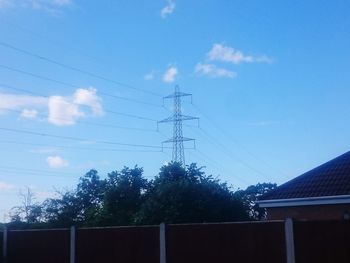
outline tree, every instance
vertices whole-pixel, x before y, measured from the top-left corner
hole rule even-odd
[[[77,186],[72,190],[59,193],[59,197],[47,199],[41,204],[34,202],[34,197],[30,190],[21,195],[23,200],[21,205],[13,209],[12,218],[12,225],[19,228],[34,226],[49,227],[68,227],[72,225],[85,226],[128,225],[142,224],[179,223],[229,222],[247,220],[259,220],[265,218],[266,214],[265,210],[258,207],[255,203],[261,195],[275,188],[276,184],[266,183],[249,186],[246,190],[233,191],[229,185],[204,173],[203,168],[193,164],[184,167],[178,163],[174,162],[161,167],[158,175],[151,181],[146,180],[143,175],[143,169],[136,166],[132,168],[125,167],[119,171],[114,171],[108,174],[106,179],[101,179],[96,170],[91,170],[79,179]]]
[[[237,192],[237,195],[239,195],[241,199],[244,203],[249,209],[249,215],[251,219],[255,220],[259,220],[266,219],[266,209],[262,208],[261,209],[257,203],[256,203],[262,195],[267,193],[277,187],[277,183],[257,183],[259,184],[248,186],[245,190],[241,190]]]
[[[138,212],[143,201],[143,196],[147,188],[148,184],[147,180],[143,178],[143,169],[136,166],[132,169],[125,167],[120,171],[115,171],[108,174],[106,190],[103,201],[103,205],[101,223],[105,225],[129,225],[135,223],[135,214]]]
[[[36,202],[35,201],[35,196],[31,189],[27,186],[25,190],[20,190],[19,195],[21,199],[21,205],[12,208],[10,214],[11,221],[18,222],[24,222],[28,224],[33,223],[38,223],[42,221],[42,208],[40,204]]]
[[[43,222],[43,212],[41,204],[35,201],[35,195],[29,187],[27,187],[23,190],[20,190],[19,194],[21,201],[20,205],[12,208],[9,214],[11,223],[7,227],[12,228],[18,229],[27,228],[31,225],[37,225]]]
[[[76,224],[80,222],[81,220],[79,216],[81,212],[81,208],[77,201],[74,191],[68,191],[63,193],[59,192],[60,197],[56,198],[51,198],[44,201],[43,206],[45,216],[45,220],[50,226],[55,227],[68,227]]]
[[[222,183],[211,176],[206,176],[204,172],[194,164],[189,165],[187,168],[183,168],[179,163],[171,163],[162,167],[159,174],[150,184],[145,195],[145,200],[142,205],[137,217],[137,222],[141,224],[158,224],[162,222],[171,223],[219,222],[244,220],[248,219],[246,211],[242,202],[235,196],[226,183]]]
[[[59,198],[55,198],[49,199],[44,202],[46,220],[55,226],[67,226],[75,224],[82,225],[95,225],[100,213],[106,185],[106,180],[101,180],[96,170],[91,170],[78,180],[79,182],[75,190],[61,193]]]

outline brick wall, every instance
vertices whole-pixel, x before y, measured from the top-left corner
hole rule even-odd
[[[350,204],[341,204],[337,205],[321,205],[307,206],[289,207],[267,208],[268,218],[270,220],[282,220],[286,218],[291,218],[299,220],[339,220],[344,219],[344,213],[350,214]]]

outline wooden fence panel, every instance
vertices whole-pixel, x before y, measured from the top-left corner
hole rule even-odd
[[[69,230],[64,229],[60,230],[37,230],[15,231],[8,231],[8,263],[21,263],[25,262],[46,263],[69,263]]]
[[[77,246],[76,247],[77,263],[106,263],[110,262],[131,263],[147,262],[154,263],[159,263],[159,226],[150,226],[148,227],[127,227],[105,228],[94,228],[78,229],[76,237]]]
[[[3,232],[0,232],[0,262],[2,262],[3,258]]]
[[[316,221],[314,222],[294,222],[294,237],[296,261],[298,263],[308,263],[312,262],[323,263],[350,263],[350,221]]]
[[[254,263],[258,262],[263,263],[281,263],[286,262],[284,226],[284,222],[273,222],[251,223],[204,224],[188,225],[169,225],[166,230],[167,234],[166,243],[167,241],[167,263],[191,263],[195,262],[208,263],[218,262],[223,263],[231,263],[235,262]]]

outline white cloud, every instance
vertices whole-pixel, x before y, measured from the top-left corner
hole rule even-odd
[[[32,119],[36,119],[38,114],[38,111],[34,109],[23,109],[20,116],[23,118]]]
[[[46,160],[49,166],[49,167],[54,168],[58,168],[67,167],[69,165],[68,161],[59,156],[48,156]]]
[[[58,151],[56,150],[58,149],[51,147],[41,147],[34,149],[28,151],[32,153],[43,154],[52,154]]]
[[[84,111],[84,107],[81,106],[86,106],[91,112],[93,116],[103,116],[103,111],[101,103],[101,99],[97,95],[97,89],[92,88],[85,89],[81,88],[76,90],[72,97],[55,96],[51,96],[48,103],[49,113],[48,121],[53,124],[60,126],[71,125],[75,124],[78,119],[89,115],[89,112]]]
[[[222,68],[217,67],[216,65],[210,64],[198,63],[195,68],[195,73],[199,74],[200,75],[206,75],[210,77],[217,78],[221,77],[228,78],[235,78],[237,75],[237,73],[233,71]]]
[[[84,117],[93,116],[97,117],[103,115],[103,110],[100,97],[97,94],[97,90],[93,88],[80,88],[75,91],[73,95],[69,96],[54,95],[47,98],[43,97],[32,96],[13,94],[8,94],[0,93],[0,113],[4,114],[12,110],[21,110],[20,116],[23,118],[32,119],[36,119],[40,108],[41,111],[48,109],[48,117],[47,119],[49,123],[59,126],[71,125],[75,124],[77,120]]]
[[[176,6],[174,2],[172,0],[168,0],[167,3],[167,5],[163,8],[162,9],[160,12],[162,18],[166,18],[166,17],[174,12]]]
[[[271,63],[272,59],[264,55],[262,56],[258,56],[246,55],[242,52],[231,47],[225,46],[221,44],[214,44],[212,48],[208,53],[207,56],[210,61],[214,61],[229,62],[234,64],[247,63],[260,62]]]
[[[53,124],[59,126],[71,125],[75,124],[77,119],[86,115],[81,111],[79,109],[79,105],[69,102],[65,97],[59,96],[51,96],[49,99],[48,105],[49,111],[48,121]]]
[[[66,6],[71,5],[73,1],[71,0],[54,0],[52,1],[54,5],[61,6]]]
[[[96,95],[97,91],[96,89],[92,88],[85,89],[79,88],[74,94],[74,98],[73,102],[77,104],[88,106],[91,110],[92,112],[95,116],[99,116],[103,115],[102,105],[101,104],[101,98]]]
[[[153,75],[155,75],[153,71],[149,73],[145,75],[144,74],[144,79],[147,80],[153,80],[155,76]]]
[[[0,181],[0,191],[8,191],[15,190],[16,188],[14,185],[6,183],[7,182]]]
[[[9,0],[0,0],[0,8],[4,8],[10,5],[11,4]]]
[[[43,97],[30,96],[24,95],[10,94],[0,93],[0,110],[2,113],[6,112],[6,109],[13,110],[22,109],[20,108],[29,107],[34,107],[32,106],[40,107],[44,107],[47,103],[48,99]]]
[[[0,8],[12,7],[13,8],[27,8],[37,10],[41,10],[49,12],[55,14],[57,14],[60,8],[66,7],[71,5],[73,4],[73,0],[0,0]]]
[[[163,77],[163,81],[167,83],[171,83],[175,81],[176,76],[178,73],[178,69],[176,67],[172,66],[171,67],[170,66],[164,74]]]

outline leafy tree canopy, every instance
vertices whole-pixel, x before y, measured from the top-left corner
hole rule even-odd
[[[45,200],[42,204],[29,202],[27,197],[23,196],[22,206],[16,207],[10,224],[13,228],[20,227],[67,227],[72,225],[91,226],[124,225],[157,224],[162,222],[169,223],[189,223],[222,222],[264,219],[265,211],[257,207],[256,202],[259,196],[274,188],[276,184],[266,183],[250,186],[245,190],[233,191],[230,186],[216,178],[205,174],[203,167],[199,167],[195,164],[189,165],[185,168],[178,163],[170,163],[161,167],[159,174],[152,180],[145,179],[142,168],[136,166],[132,168],[125,167],[121,170],[109,173],[106,178],[102,179],[96,170],[91,170],[80,178],[75,189],[59,193],[59,197]],[[30,202],[33,198],[31,192],[30,195]]]

